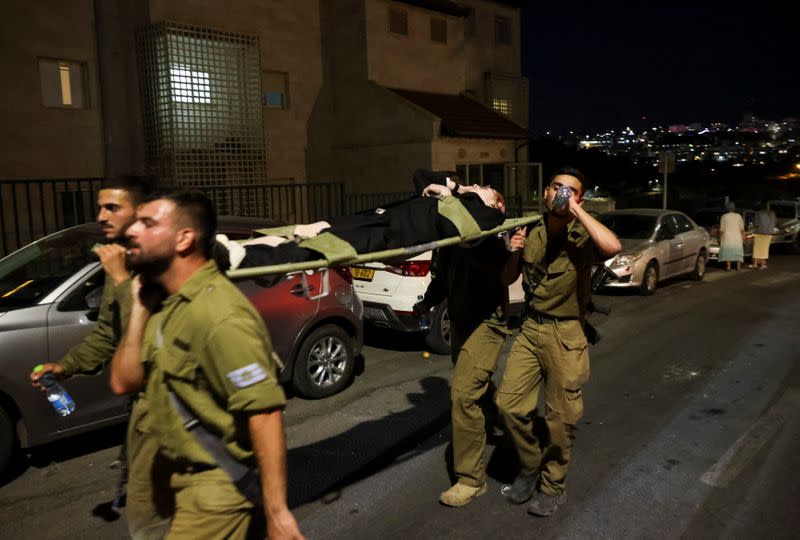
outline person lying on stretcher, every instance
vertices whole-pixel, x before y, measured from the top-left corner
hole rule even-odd
[[[216,239],[229,250],[230,269],[257,267],[321,259],[325,256],[311,247],[303,247],[302,240],[314,237],[323,232],[329,233],[348,243],[360,254],[416,245],[459,235],[459,230],[452,220],[440,213],[439,201],[451,198],[457,200],[481,230],[489,230],[504,222],[505,202],[502,194],[489,186],[466,186],[455,183],[455,173],[425,171],[420,169],[414,173],[415,196],[406,200],[390,204],[380,208],[309,224],[297,225],[293,230],[294,240],[275,236],[265,236],[237,244],[220,235]]]

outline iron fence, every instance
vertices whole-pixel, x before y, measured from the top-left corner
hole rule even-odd
[[[379,207],[395,202],[406,199],[412,196],[414,192],[390,192],[388,193],[380,193],[348,194],[347,197],[346,213],[348,214]]]
[[[275,184],[204,186],[198,188],[210,197],[221,214],[275,219],[287,223],[308,223],[379,207],[409,198],[412,192],[347,194],[343,182],[325,182],[304,184],[289,183]],[[0,180],[0,258],[46,235],[64,228],[93,221],[96,214],[96,197],[102,183],[99,178],[36,180]],[[515,204],[509,204],[509,215],[514,215]]]
[[[60,229],[87,222],[95,218],[96,194],[100,187],[101,178],[83,178],[78,179],[0,181],[0,257],[5,255],[35,240]]]
[[[198,188],[211,198],[215,206],[222,214],[252,217],[266,217],[289,223],[306,223],[343,215],[347,212],[344,185],[338,182],[302,184],[231,185],[204,187]]]

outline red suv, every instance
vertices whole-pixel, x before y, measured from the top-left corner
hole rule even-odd
[[[319,398],[335,394],[345,387],[352,379],[355,360],[363,345],[363,306],[354,289],[350,267],[333,268],[324,277],[324,272],[305,272],[307,287],[300,274],[289,275],[273,286],[268,286],[268,281],[257,278],[235,281],[256,307],[264,319],[276,351],[285,365],[280,375],[282,382],[291,381],[294,388],[306,397]],[[253,237],[253,230],[283,225],[275,220],[223,216],[219,218],[218,231],[236,240]],[[329,281],[329,293],[324,297],[313,299],[323,288],[323,278]]]

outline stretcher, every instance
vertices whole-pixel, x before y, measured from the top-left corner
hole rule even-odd
[[[226,272],[229,278],[234,279],[253,278],[274,275],[300,274],[304,287],[304,295],[310,299],[316,299],[327,295],[329,291],[328,269],[336,267],[353,266],[387,260],[403,260],[431,250],[466,243],[472,243],[491,236],[503,236],[507,243],[511,233],[517,229],[541,221],[541,215],[536,214],[518,218],[509,218],[495,228],[477,232],[470,229],[467,233],[417,245],[359,254],[350,246],[329,233],[323,233],[315,237],[303,241],[299,245],[319,252],[324,256],[316,260],[255,267],[240,268]],[[319,294],[311,295],[308,289],[306,276],[308,271],[321,271],[323,285]],[[287,228],[279,229],[263,229],[255,232],[267,235],[285,233]]]

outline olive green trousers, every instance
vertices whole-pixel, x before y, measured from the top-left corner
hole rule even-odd
[[[451,388],[452,411],[452,438],[454,471],[459,483],[474,487],[481,487],[485,482],[484,454],[486,442],[486,432],[484,412],[479,402],[488,392],[508,330],[505,326],[484,322],[473,329],[469,328],[464,329],[454,324],[451,330],[452,359],[455,365]]]
[[[134,540],[154,540],[164,538],[169,526],[174,507],[174,503],[169,487],[169,477],[165,475],[157,476],[154,466],[159,457],[157,440],[147,432],[146,426],[148,411],[148,401],[140,397],[134,404],[129,421],[127,436],[128,477],[126,510],[126,516],[129,533]]]
[[[521,473],[528,475],[540,470],[542,492],[554,495],[564,490],[574,437],[575,424],[583,417],[582,385],[588,380],[590,371],[589,365],[588,344],[579,320],[545,321],[539,323],[529,318],[523,324],[520,332],[512,345],[503,378],[496,395],[496,402],[501,417],[514,442],[521,465]],[[534,414],[542,388],[544,392],[545,415],[545,434],[541,442],[534,432]]]

